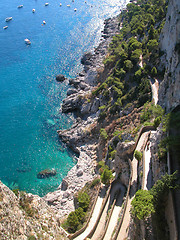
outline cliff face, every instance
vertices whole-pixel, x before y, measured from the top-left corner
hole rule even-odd
[[[165,53],[165,59],[163,59],[165,66],[166,69],[164,79],[160,85],[159,94],[159,104],[165,108],[167,112],[174,108],[178,105],[180,104],[180,1],[178,0],[170,0],[168,5],[168,9],[166,17],[166,21],[161,35],[160,43],[161,51],[162,49]]]
[[[38,196],[32,195],[33,194],[19,193],[17,197],[9,188],[0,182],[0,239],[3,240],[13,240],[20,239],[18,240],[35,239],[67,239],[63,236],[62,231],[59,225],[59,222],[54,213],[52,209],[48,206],[44,200]]]

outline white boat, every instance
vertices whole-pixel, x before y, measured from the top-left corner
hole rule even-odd
[[[9,26],[4,26],[3,29],[7,29],[8,27]]]
[[[35,13],[35,9],[32,9],[32,12]]]
[[[67,5],[67,7],[70,7],[70,5]]]
[[[26,38],[25,40],[24,38],[25,43],[28,45],[32,44],[31,43],[30,40]]]
[[[77,8],[75,8],[74,10],[76,13],[77,9]]]
[[[8,17],[4,20],[7,22],[11,21],[12,19],[12,17]]]
[[[24,5],[20,5],[16,8],[22,8],[23,6]]]
[[[62,3],[60,3],[60,6],[62,6]]]
[[[43,20],[43,24],[46,24],[45,20],[44,22]]]
[[[50,3],[45,3],[45,6],[48,6],[49,4]]]

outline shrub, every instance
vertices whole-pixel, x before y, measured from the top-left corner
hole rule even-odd
[[[162,117],[160,116],[158,117],[156,117],[153,124],[154,127],[157,128],[161,122]]]
[[[137,150],[136,149],[134,155],[137,160],[140,161],[142,158],[142,152],[141,152]]]
[[[153,196],[149,191],[145,190],[138,190],[135,195],[135,198],[133,199],[131,205],[132,203],[131,214],[135,217],[136,217],[140,220],[150,216],[151,214],[155,212],[154,206],[153,203]]]
[[[99,178],[95,178],[92,182],[90,186],[92,188],[100,183],[100,179]]]
[[[153,52],[158,50],[158,47],[159,45],[156,39],[152,39],[154,40],[149,40],[148,44],[147,42],[147,47],[150,52]]]
[[[103,173],[101,175],[101,179],[102,183],[106,184],[107,186],[109,184],[111,179],[113,178],[112,171],[108,169],[104,169]]]
[[[86,211],[89,205],[90,199],[89,195],[85,192],[79,192],[78,196],[78,200],[79,206],[80,207],[85,211]]]
[[[133,67],[133,65],[131,61],[130,60],[126,60],[124,63],[124,66],[125,70],[130,71]]]
[[[103,128],[101,128],[100,131],[100,137],[105,140],[109,137],[108,136],[106,130]]]
[[[75,232],[76,231],[79,224],[79,221],[77,216],[74,210],[73,212],[71,212],[68,216],[67,220],[68,230],[70,232]]]
[[[75,212],[76,215],[79,221],[79,222],[83,223],[84,222],[85,214],[85,213],[81,207],[80,207],[76,209]]]

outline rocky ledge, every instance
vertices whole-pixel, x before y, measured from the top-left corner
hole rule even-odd
[[[95,171],[97,156],[98,136],[95,134],[91,134],[97,123],[97,119],[99,114],[99,106],[103,103],[103,99],[94,98],[89,101],[87,99],[93,89],[97,84],[100,72],[104,72],[104,68],[103,61],[107,53],[108,47],[114,35],[119,32],[119,25],[118,16],[105,21],[105,25],[102,37],[103,39],[93,53],[85,53],[80,62],[84,65],[83,71],[74,79],[69,80],[70,89],[68,90],[66,99],[64,99],[62,106],[62,112],[74,112],[79,116],[75,122],[71,129],[58,131],[59,136],[62,140],[64,142],[80,156],[76,158],[77,163],[68,173],[68,174],[63,180],[57,191],[47,194],[44,198],[48,203],[56,212],[58,217],[62,217],[74,210],[74,194],[84,186],[86,182],[91,181],[96,176]]]

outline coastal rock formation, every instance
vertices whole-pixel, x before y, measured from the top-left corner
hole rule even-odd
[[[90,102],[87,101],[87,97],[91,94],[93,87],[97,85],[97,78],[99,69],[103,69],[103,64],[102,62],[107,53],[108,47],[113,35],[119,31],[119,25],[118,16],[105,21],[106,33],[106,39],[102,40],[98,47],[95,49],[94,53],[87,53],[82,57],[81,61],[84,65],[84,70],[74,79],[69,79],[69,84],[74,88],[69,91],[66,98],[64,100],[62,106],[62,112],[74,112],[79,116],[72,127],[66,130],[59,130],[58,133],[59,137],[74,151],[80,155],[76,159],[77,163],[69,172],[62,182],[57,191],[47,194],[44,198],[56,212],[59,217],[67,215],[74,210],[74,194],[81,189],[89,181],[96,177],[95,170],[97,162],[97,147],[99,135],[91,134],[97,123],[97,119],[99,114],[99,108],[101,99],[95,98]],[[107,23],[109,27],[106,27]]]
[[[65,80],[65,76],[61,74],[60,74],[56,76],[56,80],[59,82],[61,82]]]
[[[55,169],[49,170],[51,169],[47,169],[43,170],[37,174],[37,178],[41,179],[46,178],[48,178],[52,176],[55,176],[57,172],[56,171]]]
[[[0,239],[6,240],[11,240],[18,239],[16,240],[37,239],[67,239],[64,234],[63,230],[61,229],[59,220],[56,216],[54,211],[52,209],[43,199],[38,196],[30,194],[22,193],[18,193],[18,197],[6,186],[0,181],[0,220],[1,218],[0,225]]]

